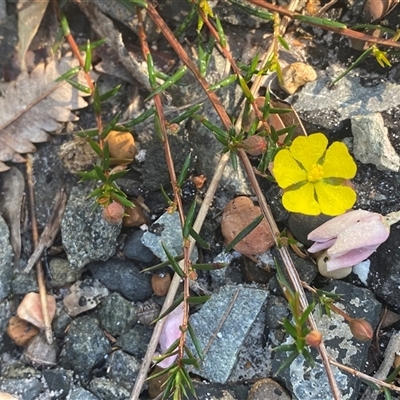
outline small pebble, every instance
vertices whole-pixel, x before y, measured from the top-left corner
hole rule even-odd
[[[282,69],[282,82],[278,82],[283,90],[284,90],[289,94],[293,94],[302,86],[309,82],[313,81],[317,79],[317,75],[313,67],[304,63],[300,62],[296,62]]]

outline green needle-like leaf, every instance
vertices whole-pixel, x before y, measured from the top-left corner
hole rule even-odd
[[[280,366],[275,374],[275,376],[277,376],[285,369],[289,367],[296,358],[297,358],[298,354],[297,352],[292,352],[285,360]]]
[[[189,321],[188,326],[188,331],[194,346],[198,355],[201,360],[205,359],[204,358],[203,352],[201,346],[195,333],[193,328]]]
[[[191,231],[194,219],[195,212],[197,203],[195,198],[195,200],[192,203],[190,208],[185,219],[185,221],[182,232],[183,236],[184,239],[188,239]]]
[[[170,124],[176,123],[179,123],[185,120],[190,117],[198,111],[203,105],[202,102],[201,104],[197,104],[193,106],[186,111],[182,114],[174,118],[173,117],[170,121],[169,120]]]
[[[191,152],[190,152],[185,159],[180,173],[177,180],[177,185],[178,187],[182,187],[183,184],[185,179],[186,179],[191,161]]]
[[[177,297],[168,309],[153,321],[152,324],[154,324],[169,314],[178,306],[183,302],[183,293],[177,296]]]
[[[162,247],[168,259],[171,266],[176,273],[182,278],[185,276],[183,271],[175,259],[171,254],[166,247],[162,241],[161,243]]]
[[[235,74],[233,74],[222,80],[212,85],[208,88],[208,91],[211,91],[220,89],[220,88],[228,86],[233,83],[237,80],[237,75]]]
[[[226,253],[232,250],[236,244],[237,244],[259,225],[263,218],[262,214],[257,217],[236,236],[232,241],[226,248],[225,251]]]
[[[211,296],[207,295],[203,295],[205,296],[199,296],[189,297],[187,301],[191,304],[202,304],[209,300]]]
[[[92,53],[90,41],[91,40],[87,40],[85,51],[85,59],[84,70],[87,74],[89,72],[91,68],[92,58]]]
[[[151,108],[142,113],[141,115],[124,124],[122,127],[127,129],[128,130],[134,126],[143,122],[155,113],[155,109],[156,108],[152,107]]]
[[[210,249],[210,244],[203,239],[193,228],[190,228],[190,236],[192,236],[196,241],[199,246],[204,249]]]
[[[65,73],[63,74],[54,81],[57,82],[61,82],[68,79],[68,78],[72,78],[73,76],[77,75],[81,68],[79,67],[81,66],[78,66],[71,69]]]
[[[91,94],[91,90],[90,88],[75,81],[71,79],[67,78],[64,80],[67,82],[76,89],[83,92],[87,94]]]
[[[309,16],[297,14],[292,17],[293,18],[306,23],[314,25],[320,25],[318,26],[337,28],[343,29],[347,29],[347,25],[344,24],[340,22],[334,21],[327,19]]]
[[[106,92],[101,95],[100,96],[100,101],[103,102],[114,96],[120,89],[122,85],[121,84],[114,87],[114,88]]]
[[[115,126],[118,122],[120,118],[121,114],[121,112],[118,112],[107,125],[103,128],[103,133],[102,131],[101,137],[103,140],[106,139],[106,138],[110,132]]]
[[[155,88],[153,92],[144,100],[145,102],[149,100],[155,96],[155,95],[159,94],[167,89],[174,84],[180,79],[181,79],[186,72],[187,70],[187,66],[185,65],[178,69],[178,71],[168,79],[161,85]]]
[[[221,23],[217,15],[215,18],[215,19],[217,30],[221,47],[224,48],[226,47],[226,37]]]

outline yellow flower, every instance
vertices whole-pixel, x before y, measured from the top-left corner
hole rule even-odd
[[[374,55],[377,61],[380,65],[380,66],[384,68],[386,66],[384,65],[391,67],[391,63],[390,62],[387,58],[387,53],[384,51],[379,50],[376,45],[373,45],[372,48],[373,55]]]
[[[310,215],[324,214],[334,216],[342,214],[353,206],[356,200],[356,194],[353,189],[345,185],[347,180],[353,178],[356,173],[356,165],[344,143],[334,142],[327,150],[328,140],[322,133],[316,133],[309,136],[300,136],[294,139],[290,148],[280,150],[274,160],[273,173],[278,184],[284,191],[282,201],[284,206],[288,211]]]

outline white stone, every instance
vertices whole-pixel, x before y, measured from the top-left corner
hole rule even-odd
[[[353,116],[351,119],[351,128],[354,139],[353,148],[353,152],[356,159],[365,164],[370,163],[375,165],[378,170],[387,171],[392,171],[397,172],[400,168],[400,158],[390,143],[388,136],[388,131],[384,124],[383,118],[380,113],[373,113],[368,115]]]

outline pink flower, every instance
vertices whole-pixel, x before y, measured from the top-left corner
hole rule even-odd
[[[393,213],[385,217],[379,214],[361,210],[354,210],[336,217],[323,224],[308,235],[308,239],[316,242],[307,250],[312,253],[327,249],[327,253],[329,257],[327,264],[327,270],[330,271],[342,268],[353,266],[366,259],[378,248],[380,244],[387,240],[390,233],[390,225],[396,221],[391,218]]]
[[[168,314],[160,336],[159,343],[161,351],[161,354],[164,354],[169,347],[180,337],[181,333],[180,326],[181,326],[184,313],[183,308],[181,303],[172,311]],[[166,358],[157,364],[160,368],[166,368],[173,364],[177,356],[178,355],[174,355]]]

